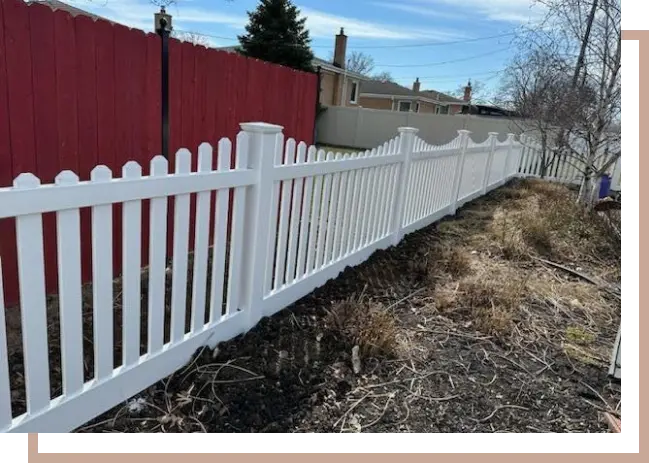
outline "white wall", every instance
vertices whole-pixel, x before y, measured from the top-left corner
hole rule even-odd
[[[399,127],[414,127],[419,129],[420,136],[432,144],[444,144],[454,139],[458,135],[457,130],[466,129],[471,131],[471,138],[478,143],[486,139],[489,132],[499,132],[499,140],[504,141],[508,132],[517,134],[521,132],[512,121],[504,118],[458,115],[443,115],[411,113],[360,108],[331,106],[321,115],[317,125],[317,143],[322,144],[368,149],[383,143],[391,137]]]

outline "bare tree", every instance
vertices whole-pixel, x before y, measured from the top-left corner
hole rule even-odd
[[[383,72],[376,73],[371,76],[372,79],[387,82],[394,82],[395,80],[392,75],[389,71],[381,71]]]
[[[540,145],[539,173],[542,178],[546,176],[548,170],[559,157],[559,151],[554,142],[561,128],[567,129],[573,126],[577,114],[574,110],[575,103],[579,104],[580,97],[571,85],[571,65],[549,46],[543,48],[537,48],[515,57],[505,71],[499,104],[507,107],[519,116],[510,120],[528,140],[537,140]]]
[[[357,51],[351,51],[351,53],[347,56],[345,66],[346,70],[368,76],[370,75],[374,68],[374,59],[369,55],[363,52]],[[333,61],[333,53],[330,53],[329,61]]]
[[[514,68],[526,69],[530,72],[529,79],[519,79],[526,90],[535,89],[546,96],[534,99],[530,93],[526,94],[528,110],[527,115],[530,120],[540,120],[549,125],[556,124],[556,130],[547,130],[548,138],[547,143],[553,153],[568,159],[581,173],[583,178],[578,201],[588,207],[592,207],[597,198],[599,179],[612,168],[621,155],[620,134],[620,103],[621,19],[620,0],[537,0],[545,6],[547,13],[544,19],[535,29],[527,31],[521,42],[522,48],[528,50],[527,57],[520,64],[513,63]],[[557,109],[553,99],[559,97],[564,103],[556,115],[551,114],[551,107]],[[521,85],[514,85],[508,94],[513,101],[517,98],[514,89],[521,90]],[[538,57],[544,58],[540,61],[551,65],[549,70],[537,64]],[[509,78],[515,83],[510,69]],[[544,82],[554,85],[540,85]]]

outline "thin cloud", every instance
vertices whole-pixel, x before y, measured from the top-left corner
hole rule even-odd
[[[446,11],[440,11],[440,9],[434,9],[429,6],[425,6],[412,4],[399,3],[377,2],[371,2],[375,5],[383,8],[426,16],[443,19],[466,20],[467,18],[466,14],[453,13]]]
[[[462,38],[467,38],[466,34],[462,31],[431,29],[424,29],[379,23],[331,14],[308,8],[301,8],[302,15],[307,18],[306,22],[312,38],[330,37],[338,33],[341,27],[345,28],[345,32],[349,37],[362,38],[377,38],[389,40],[408,40],[415,39],[446,40]]]
[[[412,6],[416,8],[428,9],[433,11],[443,5],[446,11],[450,9],[455,13],[463,14],[465,18],[471,18],[475,20],[485,19],[488,20],[521,23],[525,23],[539,18],[543,11],[543,7],[532,0],[463,0],[459,2],[456,0],[411,0],[407,6]]]
[[[469,38],[464,31],[421,28],[376,22],[332,14],[319,10],[300,6],[302,16],[306,18],[306,24],[312,38],[331,38],[343,27],[350,38],[396,40],[428,39],[442,41]],[[247,15],[231,13],[210,8],[204,8],[183,2],[178,4],[173,4],[166,9],[173,17],[174,28],[199,31],[209,34],[209,27],[215,25],[226,26],[238,32],[243,30],[248,21]],[[158,9],[146,0],[111,0],[101,4],[94,4],[85,0],[71,0],[70,3],[119,23],[149,31],[153,30],[153,14]]]

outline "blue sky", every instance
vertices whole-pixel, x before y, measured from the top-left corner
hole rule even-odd
[[[311,32],[313,50],[317,56],[327,59],[333,51],[334,37],[343,26],[348,37],[348,51],[355,50],[362,51],[372,56],[375,62],[375,71],[389,71],[401,85],[411,86],[417,76],[422,82],[422,89],[434,89],[440,91],[454,90],[470,79],[480,81],[492,89],[497,87],[500,76],[498,72],[504,68],[513,51],[510,45],[512,36],[503,36],[542,14],[539,6],[532,6],[532,0],[296,0],[296,4],[307,18],[307,26]],[[258,0],[178,0],[167,11],[173,15],[174,29],[204,34],[214,46],[236,45],[236,35],[242,33],[247,20],[246,11],[252,10],[258,5]],[[157,8],[148,0],[67,0],[67,2],[124,24],[150,31],[153,23],[153,13]]]

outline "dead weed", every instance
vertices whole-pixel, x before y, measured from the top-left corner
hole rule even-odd
[[[392,357],[397,353],[399,346],[399,332],[396,317],[381,304],[370,301],[354,300],[350,299],[334,303],[333,307],[328,311],[325,320],[325,326],[335,336],[343,340],[351,346],[359,346],[361,357],[370,357],[383,356]]]

